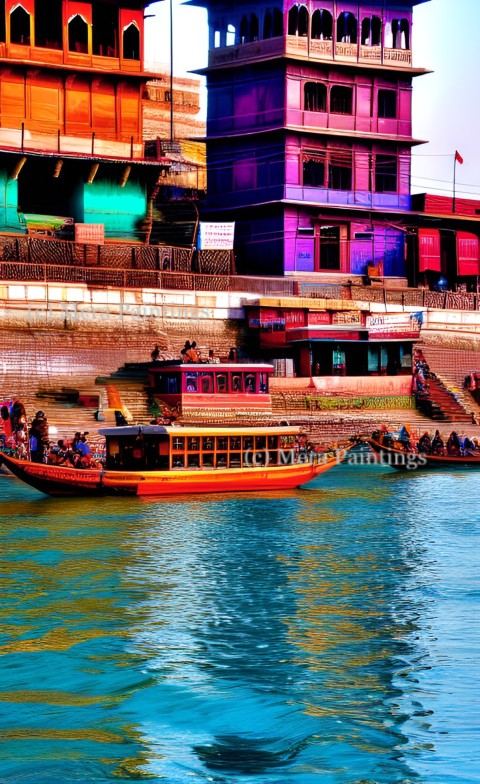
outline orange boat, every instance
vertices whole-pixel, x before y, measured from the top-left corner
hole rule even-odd
[[[168,427],[153,425],[132,426],[104,428],[99,431],[106,439],[106,461],[103,470],[84,469],[19,460],[5,454],[1,455],[3,462],[18,478],[37,489],[51,496],[78,495],[114,495],[123,494],[152,496],[200,493],[281,490],[295,488],[308,482],[338,464],[346,453],[313,453],[298,447],[299,427],[230,427],[226,428]]]

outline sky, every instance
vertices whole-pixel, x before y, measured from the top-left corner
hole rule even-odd
[[[465,162],[456,166],[456,196],[480,199],[480,151],[478,140],[480,133],[480,51],[477,34],[480,29],[480,0],[431,0],[414,8],[413,39],[414,64],[434,72],[415,78],[413,96],[413,137],[429,142],[413,148],[412,191],[436,193],[448,196],[452,194],[454,160],[455,150],[459,151]],[[174,73],[179,76],[206,65],[208,48],[207,16],[205,10],[181,4],[181,0],[173,0],[174,60]],[[152,3],[145,13],[153,15],[146,23],[146,61],[149,68],[169,73],[169,0]],[[206,99],[203,95],[203,112],[206,112]]]

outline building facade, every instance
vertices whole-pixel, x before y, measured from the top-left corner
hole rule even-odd
[[[372,269],[379,275],[406,278],[404,218],[411,210],[410,182],[411,148],[420,142],[412,137],[412,78],[426,71],[412,65],[412,9],[420,0],[377,0],[361,3],[344,0],[312,0],[299,4],[288,0],[273,7],[270,2],[229,4],[221,0],[199,0],[209,11],[210,46],[207,73],[208,96],[207,137],[208,190],[207,214],[236,221],[237,268],[249,273],[365,275]]]

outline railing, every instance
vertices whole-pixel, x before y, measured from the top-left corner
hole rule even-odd
[[[149,288],[198,292],[218,291],[257,294],[261,296],[319,298],[385,304],[395,304],[406,307],[418,307],[474,311],[480,310],[480,293],[435,292],[419,289],[391,289],[343,284],[320,284],[299,282],[291,278],[242,276],[236,275],[210,274],[142,268],[117,268],[105,266],[87,266],[79,264],[51,264],[15,261],[0,261],[0,281],[81,284],[101,287],[130,288]],[[147,250],[163,252],[170,250],[174,254],[191,253],[182,249],[151,248],[147,246]]]

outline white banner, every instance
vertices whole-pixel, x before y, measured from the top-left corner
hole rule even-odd
[[[233,249],[234,237],[234,231],[235,223],[226,223],[200,222],[199,227],[198,250],[221,249]]]

